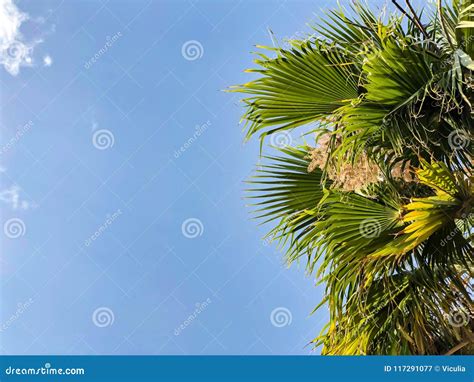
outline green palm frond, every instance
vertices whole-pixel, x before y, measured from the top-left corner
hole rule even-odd
[[[368,59],[364,66],[364,71],[367,76],[367,82],[365,85],[368,100],[386,105],[391,111],[397,107],[400,107],[418,96],[423,97],[423,92],[430,81],[433,77],[430,66],[433,59],[422,51],[415,50],[409,45],[409,41],[401,41],[390,38],[385,41],[383,47],[379,50],[375,51]]]
[[[465,218],[472,213],[472,208],[474,204],[474,196],[471,179],[466,178],[462,175],[457,177],[451,173],[447,166],[442,163],[429,164],[425,162],[424,168],[417,171],[419,182],[434,189],[435,195],[421,198],[413,198],[411,202],[401,207],[406,212],[403,216],[402,221],[407,224],[401,231],[396,234],[396,238],[388,245],[371,254],[372,258],[402,255],[410,251],[422,243],[443,227],[449,224],[452,230],[455,230],[455,220],[461,218]]]
[[[457,5],[457,23],[455,27],[455,33],[458,46],[463,50],[469,55],[471,59],[474,59],[474,2],[471,0],[459,0]]]
[[[474,323],[472,279],[474,275],[474,184],[473,177],[474,99],[473,62],[474,24],[474,0],[454,0],[452,6],[440,1],[436,13],[429,18],[409,7],[387,17],[375,15],[368,6],[356,1],[348,10],[342,7],[328,13],[315,30],[318,36],[304,41],[292,41],[292,49],[267,48],[275,57],[263,55],[255,62],[263,68],[250,71],[260,75],[256,80],[229,90],[245,94],[247,138],[257,134],[262,138],[277,131],[312,124],[309,130],[316,133],[315,147],[285,147],[275,155],[263,157],[264,163],[250,181],[249,195],[257,219],[275,224],[268,234],[284,249],[289,263],[306,257],[308,273],[313,273],[325,287],[325,294],[320,304],[329,306],[330,320],[314,343],[326,354],[474,354]],[[451,319],[460,314],[466,320],[459,325]]]
[[[463,351],[469,351],[469,343],[472,350],[474,325],[467,320],[473,314],[472,301],[468,294],[473,292],[465,276],[459,273],[449,274],[440,270],[419,269],[415,270],[401,271],[396,274],[375,279],[370,285],[355,291],[348,299],[346,304],[335,320],[313,341],[318,345],[324,345],[323,354],[335,355],[346,354],[406,354],[446,354],[461,343]]]
[[[323,194],[321,184],[321,171],[308,172],[309,159],[307,149],[288,147],[279,149],[279,155],[262,157],[269,162],[258,167],[255,175],[246,182],[252,187],[247,190],[250,194],[246,197],[258,201],[251,204],[257,218],[264,219],[264,223],[296,213],[308,208],[316,208]]]
[[[269,163],[259,166],[255,175],[250,178],[247,183],[251,186],[248,190],[248,198],[255,202],[251,203],[255,217],[262,219],[263,224],[274,220],[278,222],[275,228],[270,231],[266,238],[275,240],[283,247],[289,243],[288,256],[288,262],[295,260],[292,254],[298,257],[304,255],[295,250],[295,244],[301,233],[311,228],[316,219],[309,211],[316,209],[323,195],[322,174],[320,170],[308,172],[309,161],[307,148],[303,147],[297,148],[288,147],[279,149],[279,155],[265,156],[264,160]]]
[[[345,105],[358,95],[357,80],[352,72],[351,66],[345,64],[343,56],[335,48],[309,42],[302,45],[299,49],[295,48],[289,50],[266,48],[276,52],[277,58],[272,58],[262,55],[262,59],[255,60],[263,69],[248,70],[259,73],[263,76],[256,80],[243,85],[232,88],[228,91],[253,94],[253,96],[243,100],[247,107],[247,111],[243,118],[248,122],[247,139],[259,132],[261,138],[280,130],[289,129],[316,121],[328,116],[341,106]]]
[[[362,54],[371,53],[372,49],[380,47],[384,38],[390,35],[405,33],[400,29],[401,23],[401,17],[392,17],[384,22],[383,18],[377,15],[365,4],[361,2],[352,2],[347,9],[340,5],[339,8],[327,11],[319,24],[313,27],[316,33],[321,36],[325,41],[336,44],[342,47],[350,54],[356,57]]]

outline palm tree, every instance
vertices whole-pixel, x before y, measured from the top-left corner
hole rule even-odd
[[[289,263],[301,260],[326,288],[324,298],[317,307],[328,306],[331,319],[313,342],[315,347],[322,346],[322,354],[474,354],[474,310],[473,306],[474,242],[473,114],[474,88],[474,0],[456,0],[450,5],[438,2],[424,17],[407,0],[402,4],[393,0],[394,13],[388,16],[375,14],[367,5],[356,1],[348,9],[340,7],[327,13],[307,39],[289,41],[289,47],[259,47],[269,53],[259,53],[255,62],[260,68],[247,71],[257,73],[257,79],[228,90],[244,94],[246,139],[259,135],[262,144],[266,137],[288,136],[294,128],[304,126],[315,140],[311,144],[279,147],[275,154],[264,157],[264,162],[249,181],[249,195],[257,217],[274,224],[268,236],[284,249]]]

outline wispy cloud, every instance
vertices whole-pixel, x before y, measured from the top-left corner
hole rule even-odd
[[[0,64],[4,66],[5,70],[15,77],[19,72],[21,66],[33,66],[33,60],[32,56],[34,48],[42,40],[36,40],[30,42],[26,41],[20,30],[21,25],[29,19],[29,15],[19,10],[12,0],[0,0]]]
[[[21,199],[21,189],[17,185],[13,185],[10,187],[0,191],[0,201],[6,204],[11,208],[15,210],[19,209],[24,210],[28,210],[31,206],[29,202],[25,200]]]
[[[32,207],[36,207],[36,205],[25,199],[22,194],[23,194],[21,187],[16,184],[12,184],[11,186],[1,189],[0,190],[0,204],[3,203],[8,207],[14,210],[27,210]],[[0,173],[7,173],[7,169],[0,164]],[[3,180],[1,184],[6,184]]]

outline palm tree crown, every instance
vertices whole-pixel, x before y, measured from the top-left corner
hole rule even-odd
[[[296,127],[303,126],[316,137],[313,145],[281,146],[275,155],[264,156],[265,162],[249,181],[249,194],[257,216],[265,222],[276,222],[268,235],[285,249],[288,262],[305,259],[308,271],[326,285],[326,294],[318,306],[327,305],[331,320],[313,341],[315,346],[322,346],[322,354],[474,354],[473,276],[474,272],[474,186],[472,153],[474,84],[474,0],[454,0],[452,4],[438,3],[427,16],[415,11],[408,0],[403,6],[394,0],[397,11],[387,17],[375,14],[367,5],[355,1],[349,9],[340,8],[329,12],[315,28],[315,34],[304,40],[291,40],[289,48],[261,47],[269,53],[259,53],[256,60],[258,79],[229,90],[244,93],[246,138],[258,135],[262,141],[269,135],[287,134]]]

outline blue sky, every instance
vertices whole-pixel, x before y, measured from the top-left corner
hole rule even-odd
[[[228,86],[248,81],[252,76],[242,71],[251,66],[254,44],[271,45],[268,27],[281,39],[309,30],[305,24],[321,9],[337,5],[335,1],[286,1],[282,0],[202,1],[109,1],[2,1],[12,22],[4,25],[0,73],[1,131],[0,171],[1,187],[1,290],[0,351],[4,354],[311,354],[308,342],[318,334],[328,316],[325,310],[309,315],[324,291],[305,275],[303,267],[287,269],[279,251],[261,240],[266,231],[251,220],[243,198],[243,180],[249,176],[259,156],[258,142],[243,143],[242,127],[238,123],[243,110],[237,96],[221,92]]]

